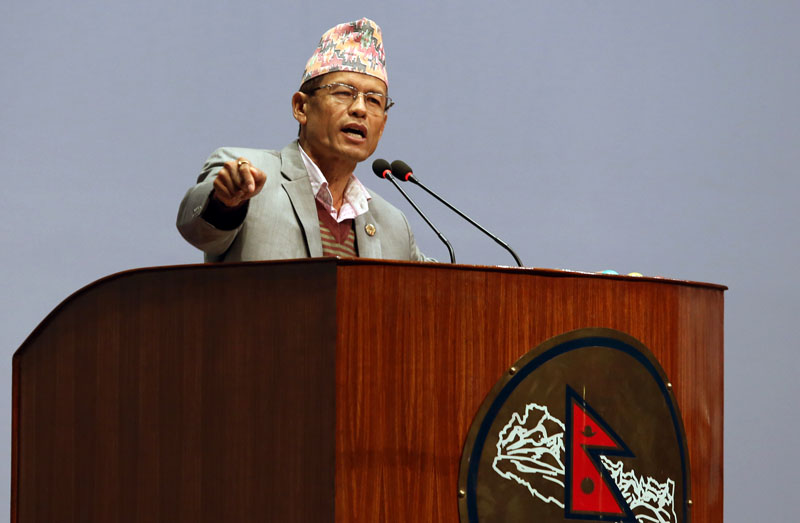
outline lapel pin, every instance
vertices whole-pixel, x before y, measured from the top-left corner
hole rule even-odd
[[[376,232],[376,227],[372,224],[370,223],[365,226],[365,230],[368,235],[370,236],[374,236]]]

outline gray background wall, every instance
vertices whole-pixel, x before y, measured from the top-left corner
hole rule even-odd
[[[371,3],[228,1],[53,2],[8,0],[0,5],[0,153],[2,157],[0,315],[0,507],[9,506],[11,354],[51,309],[76,289],[104,275],[129,268],[200,261],[200,254],[182,241],[173,226],[177,205],[207,156],[218,145],[281,147],[296,135],[288,104],[305,62],[323,31],[336,23],[368,16],[383,26],[392,94],[397,101],[376,156],[406,159],[424,179],[514,246],[529,266],[595,271],[605,268],[726,284],[725,483],[726,521],[791,521],[798,487],[798,349],[796,337],[799,256],[796,166],[800,163],[800,3],[793,1],[464,1]],[[455,246],[460,263],[513,264],[508,255],[417,191],[416,195]],[[445,260],[446,251],[390,186],[379,183],[365,163],[357,171],[368,184],[408,213],[424,251]]]

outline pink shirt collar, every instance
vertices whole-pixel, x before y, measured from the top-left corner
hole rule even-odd
[[[355,175],[351,175],[344,193],[343,203],[338,212],[333,206],[332,194],[329,189],[328,183],[320,169],[298,144],[302,159],[308,173],[312,190],[316,198],[338,223],[348,219],[352,219],[363,214],[368,211],[368,202],[372,197]]]

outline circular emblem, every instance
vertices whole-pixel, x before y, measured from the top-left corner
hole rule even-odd
[[[573,331],[548,340],[519,359],[489,392],[473,421],[463,450],[459,476],[459,510],[462,523],[545,521],[599,521],[641,523],[682,523],[690,521],[690,474],[683,423],[668,380],[653,354],[635,338],[611,329],[592,328]]]

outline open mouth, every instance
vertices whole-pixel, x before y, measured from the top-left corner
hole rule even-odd
[[[366,129],[360,126],[354,125],[348,125],[343,128],[342,131],[353,136],[357,136],[361,138],[365,138],[367,133],[366,134]]]

